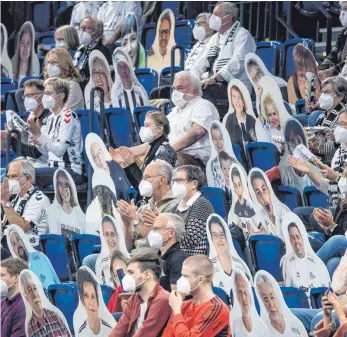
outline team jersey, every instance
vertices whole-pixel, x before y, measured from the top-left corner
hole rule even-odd
[[[69,109],[65,108],[57,115],[52,113],[48,118],[47,123],[47,128],[43,131],[38,139],[41,146],[39,148],[40,152],[44,154],[45,151],[48,155],[48,163],[50,167],[57,167],[70,169],[78,174],[82,174],[83,158],[82,159],[83,142],[80,122],[77,115]]]
[[[108,323],[101,319],[100,320],[101,326],[99,334],[94,334],[91,330],[88,324],[87,320],[84,321],[80,328],[78,332],[78,337],[100,337],[109,336],[112,330],[112,328]]]
[[[232,335],[235,337],[267,337],[269,336],[269,332],[264,325],[257,322],[258,324],[254,324],[254,322],[252,322],[253,324],[252,329],[249,333],[246,329],[243,322],[242,317],[241,317],[237,319],[236,319],[234,323],[233,322]]]

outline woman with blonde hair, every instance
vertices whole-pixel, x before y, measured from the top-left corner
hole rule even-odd
[[[73,27],[69,25],[66,25],[59,27],[56,31],[54,35],[56,48],[62,48],[68,50],[66,51],[77,50],[78,46],[80,45],[77,30]]]
[[[65,107],[72,110],[80,109],[84,109],[84,100],[82,91],[79,82],[81,81],[81,77],[77,68],[73,64],[73,60],[71,56],[68,51],[62,48],[55,48],[48,52],[45,58],[44,79],[56,77],[63,79],[69,82],[70,86],[69,95]]]
[[[26,21],[22,26],[17,37],[16,50],[15,54],[12,59],[13,76],[11,77],[15,80],[20,84],[21,79],[27,76],[39,76],[40,72],[40,64],[38,59],[35,53],[35,31],[34,27],[30,21]]]

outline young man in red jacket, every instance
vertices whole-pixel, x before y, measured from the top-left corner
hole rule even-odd
[[[127,304],[117,325],[108,337],[153,337],[160,336],[165,327],[171,312],[169,305],[169,293],[160,286],[159,281],[162,271],[161,262],[157,253],[152,252],[148,252],[137,255],[130,259],[128,264],[127,273],[122,280],[122,287],[125,292],[133,293],[128,300]]]
[[[213,265],[206,255],[195,255],[187,258],[184,262],[182,268],[182,276],[177,282],[177,290],[173,290],[170,295],[169,304],[173,312],[168,324],[163,334],[163,337],[183,337],[187,336],[194,337],[231,337],[230,320],[230,309],[222,300],[213,293],[212,286],[212,279],[214,270]],[[191,295],[193,299],[182,302],[181,294],[186,295]]]

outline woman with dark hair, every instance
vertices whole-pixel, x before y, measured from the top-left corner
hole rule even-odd
[[[34,27],[30,21],[26,21],[22,26],[17,37],[16,52],[12,59],[13,74],[12,78],[20,83],[23,78],[27,76],[40,76],[40,64],[38,59],[35,53],[35,31]]]
[[[138,27],[137,18],[133,13],[129,13],[126,17],[122,26],[121,37],[121,47],[123,47],[130,57],[132,61],[133,66],[136,68],[145,68],[146,62],[146,58],[145,51],[138,38],[138,33],[137,35]]]

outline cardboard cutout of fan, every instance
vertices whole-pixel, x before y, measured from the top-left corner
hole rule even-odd
[[[241,269],[247,275],[248,279],[252,281],[252,275],[247,265],[238,254],[233,244],[232,238],[228,227],[225,221],[218,215],[214,213],[209,216],[206,223],[207,236],[209,243],[209,258],[213,264],[214,268],[214,273],[212,282],[215,287],[221,288],[229,295],[230,295],[232,275],[233,271],[237,268]]]
[[[0,24],[1,34],[1,78],[7,78],[11,77],[13,73],[12,64],[8,54],[7,48],[8,40],[8,34],[6,26],[2,23]]]

